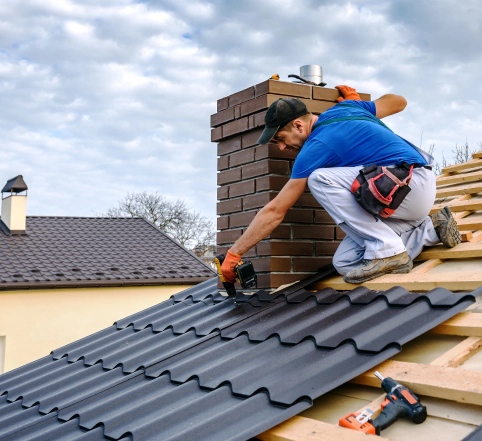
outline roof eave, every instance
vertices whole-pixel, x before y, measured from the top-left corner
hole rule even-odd
[[[23,290],[59,289],[66,288],[90,288],[113,287],[143,286],[192,285],[203,282],[212,278],[214,276],[208,276],[204,277],[180,278],[169,278],[164,279],[160,278],[140,279],[102,280],[69,281],[29,282],[19,282],[0,284],[0,291]]]

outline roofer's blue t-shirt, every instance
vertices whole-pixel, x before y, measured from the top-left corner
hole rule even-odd
[[[409,164],[416,163],[426,165],[425,159],[409,144],[397,135],[386,128],[374,122],[363,120],[338,121],[317,128],[312,132],[304,144],[294,163],[291,178],[306,178],[315,170],[319,168],[366,166],[372,164],[380,166],[393,165],[405,162]],[[377,114],[374,102],[348,100],[329,109],[319,116],[317,123],[336,118],[350,116],[367,116],[367,111],[373,115]],[[351,106],[342,106],[344,102]]]

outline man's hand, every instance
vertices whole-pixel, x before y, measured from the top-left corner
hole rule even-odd
[[[234,268],[240,261],[242,256],[234,253],[230,250],[228,250],[224,261],[221,268],[225,281],[231,283],[235,283],[235,277]]]
[[[342,97],[337,98],[337,102],[342,102],[345,100],[361,100],[361,99],[357,92],[354,88],[344,85],[335,86],[335,88],[339,90],[342,96]]]

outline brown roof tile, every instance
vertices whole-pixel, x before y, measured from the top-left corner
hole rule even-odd
[[[198,283],[214,276],[214,272],[199,259],[147,221],[141,218],[28,217],[26,233],[9,235],[0,232],[0,289],[27,289],[75,286],[79,287],[98,286],[188,284]]]

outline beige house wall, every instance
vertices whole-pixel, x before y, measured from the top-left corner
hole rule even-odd
[[[8,371],[47,355],[53,350],[112,325],[115,321],[162,302],[174,294],[191,286],[185,285],[180,286],[96,288],[85,288],[38,290],[0,291],[0,373]]]

